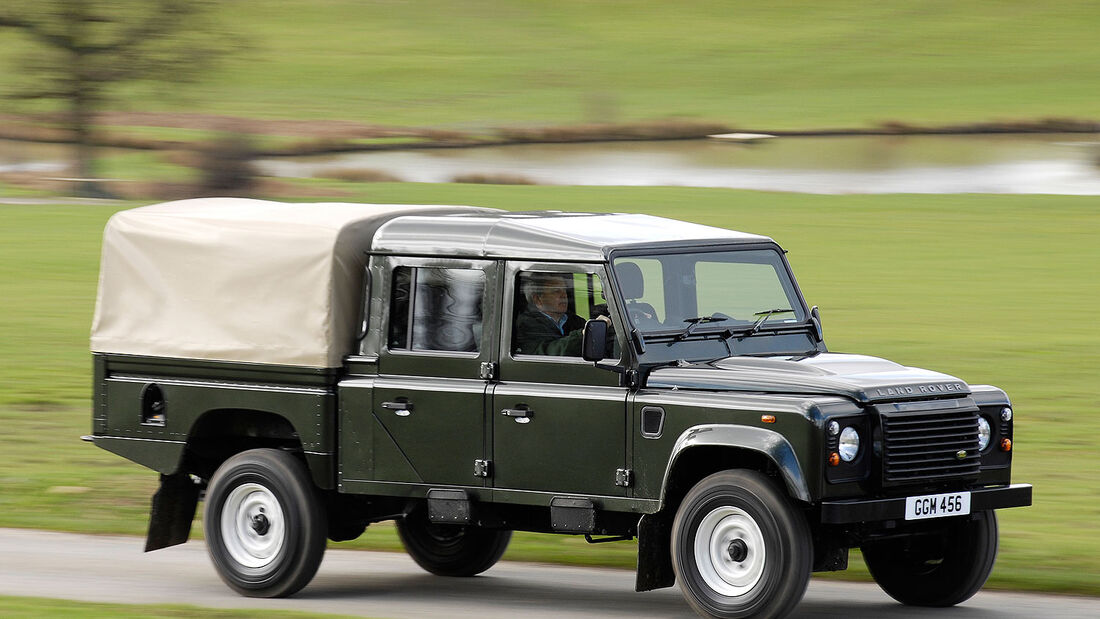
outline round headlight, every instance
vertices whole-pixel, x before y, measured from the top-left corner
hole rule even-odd
[[[989,421],[983,416],[979,416],[978,421],[978,428],[979,450],[984,451],[989,445],[991,438],[991,427]]]
[[[838,451],[843,462],[852,462],[857,456],[859,452],[860,442],[860,437],[858,432],[855,427],[850,426],[843,429],[839,438]]]

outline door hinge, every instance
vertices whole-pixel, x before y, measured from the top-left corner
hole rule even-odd
[[[631,487],[633,483],[633,471],[630,469],[617,469],[615,477],[615,485],[622,487]]]
[[[476,477],[487,478],[491,476],[492,472],[492,461],[488,460],[478,459],[474,461],[474,476]]]
[[[496,376],[496,364],[492,362],[483,362],[480,364],[479,377],[483,380],[494,380]]]

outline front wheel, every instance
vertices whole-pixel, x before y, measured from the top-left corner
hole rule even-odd
[[[397,521],[396,528],[405,549],[415,562],[428,572],[443,576],[465,577],[477,575],[493,566],[505,552],[512,535],[511,530],[500,530],[444,524],[433,524],[427,518],[423,510],[418,510]]]
[[[998,526],[994,512],[985,510],[967,519],[956,519],[930,534],[917,534],[864,543],[861,548],[864,559],[873,578],[886,593],[905,605],[943,607],[956,605],[970,598],[984,585],[994,565],[998,546]]]
[[[804,516],[795,509],[789,499],[765,476],[755,471],[735,470],[714,474],[697,483],[685,497],[675,517],[671,538],[671,547],[674,571],[687,601],[700,615],[725,619],[748,617],[783,617],[797,605],[806,590],[812,566],[813,550],[811,537]]]
[[[206,494],[203,526],[210,556],[222,580],[240,594],[251,597],[282,597],[292,595],[306,585],[316,573],[324,554],[326,534],[325,518],[305,465],[289,453],[272,449],[254,449],[235,455],[220,466],[212,478]]]

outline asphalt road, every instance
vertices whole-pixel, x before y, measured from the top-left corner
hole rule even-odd
[[[142,552],[143,540],[132,537],[94,536],[0,528],[0,594],[118,603],[185,604],[217,608],[283,609],[396,619],[403,618],[445,617],[486,619],[522,616],[526,619],[598,617],[689,618],[694,616],[676,588],[644,593],[633,592],[633,572],[502,562],[479,577],[463,579],[441,578],[422,572],[406,555],[330,549],[314,581],[293,598],[274,600],[243,598],[231,592],[218,578],[200,541],[146,554]],[[965,604],[949,609],[913,609],[896,604],[875,586],[814,580],[792,618],[840,617],[978,619],[1053,617],[1093,619],[1100,616],[1100,599],[993,592],[981,592]]]

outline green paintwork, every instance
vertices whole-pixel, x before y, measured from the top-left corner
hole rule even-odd
[[[633,435],[637,486],[636,495],[649,498],[663,498],[664,482],[677,457],[684,451],[710,445],[726,445],[762,453],[777,461],[773,448],[762,437],[762,432],[782,437],[794,456],[794,462],[780,458],[775,464],[799,467],[785,474],[789,487],[794,480],[802,480],[788,488],[794,496],[807,495],[817,490],[817,485],[805,480],[813,478],[808,473],[819,470],[815,465],[821,451],[813,400],[771,396],[750,396],[703,392],[642,390],[635,397],[632,408],[635,421]],[[658,406],[665,410],[665,424],[660,438],[651,439],[641,436],[641,409],[647,406]],[[720,426],[727,429],[720,439],[711,437],[682,441],[691,430],[703,426]],[[763,424],[761,415],[775,415],[776,423]],[[744,433],[727,430],[738,427],[749,429]]]
[[[375,421],[373,444],[379,450],[374,453],[374,478],[383,481],[402,481],[452,485],[481,485],[481,479],[473,476],[474,461],[484,457],[486,451],[483,428],[486,381],[475,379],[450,379],[401,376],[397,377],[380,377],[374,383],[371,415]],[[382,407],[384,402],[406,401],[409,409],[395,411]],[[387,457],[383,445],[390,442],[398,449],[396,463],[392,454]]]
[[[626,452],[626,389],[619,387],[587,387],[549,382],[510,382],[506,380],[496,386],[493,394],[495,487],[590,495],[623,496],[629,488],[614,485],[616,468],[629,468]],[[524,407],[531,409],[531,418],[514,418],[501,414],[501,410]],[[554,376],[553,367],[547,367],[546,377]],[[516,419],[528,419],[528,423],[519,423]]]
[[[113,355],[95,355],[97,379],[94,433],[96,444],[164,474],[177,473],[181,462],[182,447],[189,439],[196,424],[208,414],[224,422],[239,411],[255,411],[281,416],[292,426],[310,463],[315,482],[322,488],[331,488],[334,482],[333,456],[336,450],[334,372],[313,369],[203,361],[173,360]],[[141,417],[141,395],[146,386],[154,383],[162,390],[166,407],[166,420],[163,426],[143,424]]]
[[[171,474],[177,470],[186,444],[186,441],[173,441],[152,439],[124,438],[113,436],[95,436],[94,444],[99,447],[154,470],[162,474]]]

